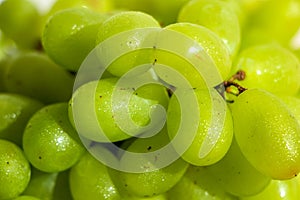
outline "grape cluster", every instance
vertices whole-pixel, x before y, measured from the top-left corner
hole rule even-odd
[[[263,1],[249,0],[128,0],[56,0],[47,11],[41,12],[30,0],[3,0],[0,4],[0,200],[96,200],[200,200],[300,200],[300,81],[300,49],[297,32],[300,27],[300,0],[267,0]]]

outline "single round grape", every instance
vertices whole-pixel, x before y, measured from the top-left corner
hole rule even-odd
[[[290,112],[287,106],[276,96],[262,89],[248,89],[240,94],[231,105],[233,120],[235,137],[240,148],[246,159],[260,172],[274,179],[288,179],[296,176],[300,171],[300,125],[293,115]]]
[[[40,24],[39,20],[41,19],[36,7],[28,0],[4,0],[0,5],[0,28],[3,32],[6,35],[15,41],[17,45],[21,48],[29,49],[33,48],[37,48],[39,44]]]
[[[293,179],[281,181],[283,180],[272,180],[270,183],[263,191],[256,195],[247,197],[241,197],[240,200],[261,200],[265,199],[280,200],[295,200],[300,198],[300,191],[299,193],[300,182],[296,179],[298,178],[291,178]]]
[[[27,52],[15,56],[13,60],[9,64],[4,75],[4,83],[7,91],[9,92],[22,94],[36,99],[42,102],[47,103],[53,103],[57,102],[68,101],[72,94],[72,90],[74,81],[74,77],[69,73],[56,64],[46,55],[42,53],[36,52]]]
[[[110,17],[103,22],[99,28],[99,31],[97,37],[96,43],[98,44],[110,37],[121,32],[139,28],[144,28],[153,27],[157,28],[161,26],[159,24],[152,16],[142,12],[136,11],[124,11],[119,13],[118,13]]]
[[[69,118],[80,135],[92,140],[100,142],[114,142],[126,139],[139,134],[143,131],[143,126],[146,126],[150,121],[150,115],[151,107],[155,105],[158,102],[155,100],[147,99],[139,97],[139,94],[136,95],[134,90],[117,84],[118,78],[108,78],[90,82],[80,87],[74,93],[69,106]],[[126,95],[131,95],[128,105],[123,101]],[[120,98],[116,98],[115,93],[120,94]],[[126,109],[126,112],[120,112],[121,109]],[[129,126],[132,122],[135,126]],[[97,126],[101,125],[101,129]]]
[[[247,88],[261,88],[278,95],[295,95],[298,91],[300,87],[300,63],[297,57],[292,53],[288,50],[278,45],[272,44],[265,44],[263,45],[255,46],[245,49],[237,58],[236,65],[236,69],[245,71],[246,75],[245,79],[239,82],[239,84]]]
[[[163,0],[165,1],[157,0],[131,0],[127,1],[119,0],[113,0],[113,3],[116,9],[136,10],[145,12],[151,15],[156,19],[159,21],[162,26],[165,26],[169,24],[174,23],[177,21],[177,16],[181,7],[187,2],[190,0]]]
[[[182,33],[187,36],[199,43],[210,57],[215,64],[223,80],[227,78],[231,70],[231,64],[232,64],[229,52],[226,47],[223,43],[221,39],[213,32],[207,28],[203,26],[186,22],[181,22],[183,23],[178,23],[172,24],[164,28],[169,30],[173,30]],[[195,71],[191,71],[187,76],[188,80],[193,79],[197,80],[197,76],[201,75]],[[185,68],[182,65],[181,68]],[[180,72],[185,69],[181,69]],[[158,61],[161,59],[157,59]]]
[[[189,164],[187,163],[179,157],[179,158],[167,166],[162,168],[157,168],[154,162],[163,162],[158,160],[152,161],[148,160],[146,156],[141,158],[137,160],[132,160],[127,152],[125,152],[122,156],[120,160],[120,166],[125,168],[132,167],[136,168],[143,169],[144,172],[131,173],[112,169],[109,171],[112,179],[115,184],[121,195],[143,197],[150,197],[158,195],[163,194],[173,187],[181,178],[184,174]],[[146,153],[153,152],[159,150],[170,142],[165,128],[158,133],[154,136],[146,138],[138,138],[130,144],[126,151],[139,153]],[[169,156],[167,155],[161,155],[158,151],[156,159],[163,159],[163,156]]]
[[[75,200],[84,200],[82,199],[91,200],[98,199],[117,200],[121,200],[120,195],[111,179],[109,173],[108,175],[107,167],[95,158],[88,152],[83,155],[83,156],[76,165],[71,168],[70,175],[70,186],[72,195]]]
[[[0,93],[0,138],[4,139],[9,140],[22,147],[22,140],[23,132],[28,121],[31,116],[38,110],[42,108],[43,104],[36,100],[22,95],[10,93]]]
[[[192,91],[186,91],[185,94],[194,92],[197,98],[198,104],[199,107],[194,109],[199,109],[200,114],[200,118],[198,122],[198,127],[194,137],[192,143],[182,155],[183,159],[191,164],[199,166],[210,165],[220,160],[226,153],[230,147],[233,135],[233,127],[231,113],[222,96],[215,90],[196,89]],[[182,119],[181,108],[181,104],[188,103],[177,99],[175,90],[175,92],[171,98],[168,109],[167,118],[168,133],[170,138],[174,138],[178,133],[180,123]],[[189,144],[185,142],[192,139],[187,137],[182,137],[179,143],[173,143],[176,150],[181,148],[183,144]],[[202,146],[204,146],[209,142],[214,144],[211,150],[207,150],[206,155],[202,155],[201,151],[203,151]],[[195,116],[190,116],[191,120]],[[207,141],[206,138],[211,138]],[[211,123],[215,120],[214,124]],[[212,128],[214,132],[211,132]],[[224,121],[222,118],[223,115]]]
[[[209,166],[204,170],[211,175],[211,179],[213,179],[227,192],[233,195],[238,196],[245,196],[254,195],[260,192],[270,183],[271,179],[270,177],[263,174],[256,170],[243,155],[234,137],[231,146],[226,155],[218,162],[214,164]]]
[[[107,17],[106,15],[100,13],[94,12],[90,9],[82,7],[76,8],[71,8],[59,11],[52,15],[47,22],[44,29],[42,36],[42,43],[45,50],[48,55],[57,63],[63,67],[69,70],[74,71],[78,71],[79,67],[86,57],[95,46],[95,42],[97,33],[99,29],[100,25]]]
[[[208,173],[205,167],[198,167],[190,165],[186,172],[179,182],[172,188],[167,192],[169,199],[176,200],[180,200],[184,199],[195,200],[236,200],[237,198],[227,193],[222,187],[217,180]]]
[[[24,191],[28,184],[30,180],[31,171],[29,163],[20,147],[9,141],[0,139],[0,181],[1,185],[0,190],[0,199],[9,199],[14,198],[20,195]]]
[[[23,146],[25,154],[33,166],[42,171],[47,172],[59,172],[67,169],[73,166],[80,158],[85,150],[79,138],[77,133],[69,122],[68,113],[68,107],[67,103],[58,103],[56,104],[52,104],[44,107],[34,114],[29,121],[25,129],[23,136]]]
[[[221,38],[228,49],[232,58],[236,55],[239,49],[240,43],[240,35],[241,33],[239,20],[237,15],[235,11],[230,6],[230,4],[223,2],[219,0],[193,0],[195,1],[190,1],[182,7],[178,16],[178,22],[189,22],[205,26],[213,31]]]
[[[263,44],[267,42],[277,42],[286,47],[294,46],[291,43],[293,38],[297,33],[300,23],[300,12],[298,11],[300,8],[300,2],[296,0],[275,1],[271,1],[259,1],[259,5],[254,11],[249,14],[247,22],[244,27],[242,33],[242,48],[246,48],[254,45]],[[271,23],[276,21],[276,23]]]

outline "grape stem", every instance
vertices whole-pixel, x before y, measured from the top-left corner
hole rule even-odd
[[[214,87],[222,96],[227,102],[232,103],[235,101],[226,99],[225,94],[225,92],[229,94],[231,94],[235,96],[238,96],[246,90],[248,89],[243,87],[242,86],[235,82],[235,80],[243,81],[246,77],[246,75],[245,71],[241,70],[239,70],[229,79]]]

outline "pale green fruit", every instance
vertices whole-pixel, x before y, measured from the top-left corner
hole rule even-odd
[[[215,90],[195,89],[197,90],[191,90],[183,91],[184,96],[188,96],[192,93],[196,94],[197,100],[196,108],[190,107],[198,111],[200,115],[199,121],[195,122],[196,130],[193,134],[195,138],[190,138],[186,135],[191,133],[191,129],[182,130],[184,134],[183,136],[179,136],[180,127],[179,126],[184,116],[182,115],[181,108],[182,104],[189,104],[188,100],[182,99],[176,97],[178,91],[176,91],[171,98],[168,109],[167,118],[168,133],[171,138],[180,137],[179,141],[173,143],[175,148],[179,153],[183,145],[191,142],[186,151],[182,154],[182,158],[191,164],[199,166],[210,165],[220,160],[226,153],[230,147],[233,135],[233,127],[231,113],[222,96]],[[193,121],[195,117],[191,114],[188,119]]]
[[[69,117],[71,122],[81,136],[99,142],[114,142],[126,139],[139,134],[144,131],[143,127],[149,125],[151,114],[151,106],[155,107],[157,101],[140,97],[132,87],[128,88],[117,84],[118,78],[108,78],[90,82],[79,87],[74,93],[69,105]]]
[[[298,122],[290,112],[286,105],[277,97],[267,91],[260,89],[248,89],[239,95],[231,106],[234,126],[234,133],[238,144],[246,159],[260,172],[275,179],[288,179],[296,176],[300,171],[300,126]]]
[[[224,81],[229,75],[231,68],[231,60],[228,49],[226,47],[223,43],[221,39],[213,32],[207,28],[203,26],[185,22],[177,23],[164,27],[168,30],[172,30],[183,34],[198,43],[203,48],[215,65],[211,67],[217,67],[218,76]],[[209,76],[206,74],[201,74],[194,68],[192,68],[186,64],[181,63],[177,64],[175,59],[174,64],[169,65],[173,67],[186,77],[191,83],[193,87],[199,86],[203,80],[203,76]],[[158,63],[161,62],[159,58],[157,58]],[[172,62],[171,58],[169,61],[171,64]],[[170,58],[165,57],[164,59],[168,59]]]
[[[0,139],[0,186],[1,184],[0,191],[0,199],[9,199],[14,198],[20,195],[24,191],[28,184],[30,180],[30,176],[31,172],[30,165],[23,152],[18,146],[13,143],[6,140]]]
[[[92,11],[93,10],[83,7],[71,8],[62,10],[52,15],[47,22],[44,29],[42,37],[42,43],[45,50],[48,55],[57,63],[63,67],[69,70],[74,71],[78,71],[81,64],[90,52],[95,46],[96,36],[100,26],[107,17],[106,15]]]
[[[96,199],[117,200],[121,200],[119,194],[108,173],[108,170],[106,166],[95,158],[88,152],[83,155],[83,156],[76,165],[71,168],[70,175],[70,186],[72,195],[75,200],[92,200]]]
[[[202,25],[208,28],[217,34],[221,38],[228,49],[232,58],[236,55],[239,49],[240,43],[240,35],[241,33],[239,19],[237,14],[231,4],[218,0],[194,0],[190,1],[182,7],[178,16],[178,22],[190,22],[196,24]]]
[[[206,167],[206,173],[210,174],[211,178],[217,182],[224,190],[233,195],[238,196],[245,196],[254,195],[260,192],[270,183],[271,179],[270,177],[263,174],[254,168],[245,157],[242,153],[235,139],[234,139],[229,150],[222,160],[212,165]]]
[[[128,172],[116,170],[110,170],[110,175],[120,193],[130,197],[153,197],[157,195],[163,194],[173,187],[181,178],[189,165],[179,157],[173,162],[164,167],[157,166],[165,162],[166,157],[173,156],[174,150],[169,154],[173,155],[165,155],[161,149],[170,143],[165,127],[159,133],[154,136],[146,138],[138,138],[132,142],[126,150],[127,150],[120,159],[120,165],[122,169],[129,170],[137,169],[138,171]],[[129,152],[144,154],[134,160]],[[147,157],[148,153],[154,153]]]
[[[8,37],[15,41],[17,45],[21,48],[30,49],[39,47],[40,25],[39,23],[40,17],[36,7],[29,1],[27,0],[6,0],[0,3],[0,28],[3,32]]]
[[[300,63],[297,57],[289,50],[284,48],[279,45],[273,44],[263,44],[265,45],[254,46],[243,50],[237,58],[235,65],[238,70],[243,70],[246,74],[246,78],[238,83],[247,88],[261,88],[269,91],[278,95],[295,95],[298,91],[300,87]]]
[[[68,101],[71,96],[74,81],[74,77],[68,72],[53,62],[46,54],[38,52],[27,52],[16,55],[8,65],[5,73],[3,77],[6,90],[9,92],[22,94],[36,99],[48,104],[57,102]]]
[[[43,104],[36,100],[22,95],[10,93],[1,93],[0,96],[0,138],[9,140],[15,143],[20,146],[22,146],[22,139],[24,130],[27,123],[31,116],[38,110],[42,108]]]
[[[68,113],[68,103],[58,103],[56,104],[52,104],[44,107],[34,114],[30,119],[25,129],[23,136],[23,148],[26,155],[31,164],[38,169],[45,172],[59,172],[70,168],[76,163],[85,151],[85,150],[79,138],[77,133],[69,122]]]

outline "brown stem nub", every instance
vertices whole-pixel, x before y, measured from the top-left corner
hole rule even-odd
[[[238,84],[238,83],[230,81],[225,81],[223,82],[226,92],[227,92],[231,93],[230,88],[230,86],[233,86],[237,88],[239,92],[238,93],[237,95],[236,93],[237,96],[246,90],[247,90],[247,89]]]
[[[236,80],[239,80],[240,81],[245,79],[246,78],[246,74],[245,71],[241,70],[239,70],[236,72],[237,73],[233,75],[228,81],[232,82]]]

